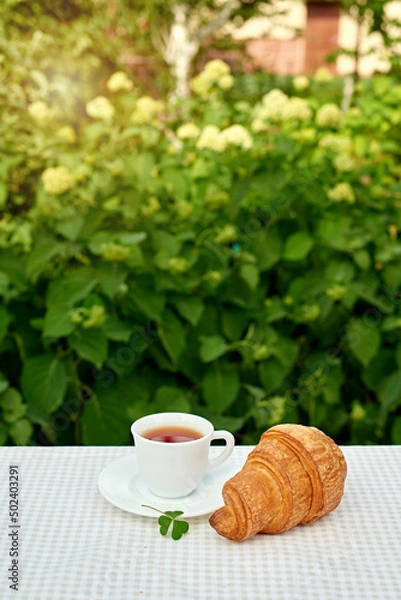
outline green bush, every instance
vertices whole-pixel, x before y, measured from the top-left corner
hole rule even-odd
[[[0,133],[5,141],[0,164],[0,443],[129,444],[129,423],[147,412],[164,410],[194,411],[235,432],[240,443],[255,443],[263,430],[277,422],[294,421],[317,425],[342,443],[401,443],[400,242],[401,211],[400,116],[401,85],[384,76],[361,85],[358,105],[343,115],[336,104],[322,103],[304,89],[302,99],[274,90],[255,103],[230,101],[231,76],[218,60],[193,80],[194,98],[166,104],[135,95],[128,78],[119,72],[105,83],[103,95],[81,99],[80,112],[74,103],[61,105],[57,95],[32,99],[14,72],[5,82],[8,92]],[[31,74],[40,84],[41,74]]]

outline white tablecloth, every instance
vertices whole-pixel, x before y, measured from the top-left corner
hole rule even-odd
[[[133,447],[1,448],[0,506],[1,510],[0,598],[24,600],[267,600],[401,600],[401,447],[343,447],[349,466],[345,494],[339,507],[332,513],[310,525],[297,527],[277,536],[258,535],[243,543],[231,542],[221,537],[210,527],[207,516],[190,519],[190,532],[178,541],[159,535],[157,519],[141,517],[123,511],[108,503],[97,490],[98,475],[107,464],[124,454],[135,452]],[[18,591],[10,589],[8,577],[10,565],[9,468],[13,463],[19,466]],[[237,446],[231,459],[241,467],[250,448]]]

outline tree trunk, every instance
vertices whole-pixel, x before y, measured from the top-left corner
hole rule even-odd
[[[175,89],[172,96],[179,97],[187,97],[189,94],[189,84],[191,65],[199,49],[200,41],[196,39],[191,38],[188,20],[189,7],[183,4],[173,5],[174,21],[171,28],[168,43],[165,52],[165,60],[170,67],[176,82]]]

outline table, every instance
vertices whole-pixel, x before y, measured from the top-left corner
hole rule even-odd
[[[296,527],[288,532],[275,536],[259,535],[245,542],[237,543],[222,538],[210,527],[207,516],[190,518],[190,531],[178,541],[159,535],[157,520],[124,512],[107,502],[98,491],[97,482],[99,474],[106,465],[121,456],[136,451],[131,447],[39,447],[1,448],[0,506],[1,512],[0,597],[4,599],[33,600],[292,600],[401,600],[401,446],[348,446],[342,448],[348,464],[348,473],[343,501],[334,512],[309,525]],[[18,529],[12,526],[9,513],[10,491],[10,465],[18,466]],[[18,591],[9,588],[8,569],[12,567],[10,552],[14,540],[18,544]],[[242,466],[251,447],[238,446],[230,459]]]

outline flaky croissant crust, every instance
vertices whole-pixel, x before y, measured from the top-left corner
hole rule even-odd
[[[261,437],[260,441],[249,455],[241,471],[225,483],[222,491],[224,506],[215,512],[210,519],[211,526],[221,535],[229,539],[240,541],[259,533],[273,534],[283,532],[299,524],[310,523],[335,509],[343,496],[347,467],[343,453],[333,440],[317,428],[294,424],[281,424],[268,429]]]

